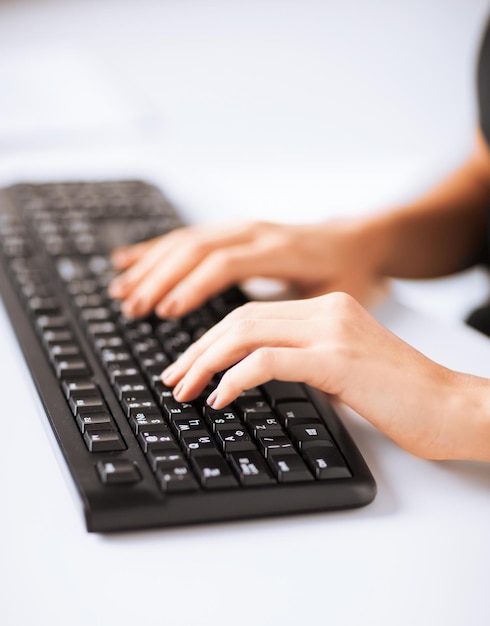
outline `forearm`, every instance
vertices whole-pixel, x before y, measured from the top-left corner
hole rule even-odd
[[[439,420],[440,424],[439,435],[427,457],[433,459],[490,461],[490,380],[456,372],[449,372],[450,382],[447,389],[445,401],[441,402]]]
[[[403,278],[428,278],[452,273],[463,268],[483,243],[486,221],[486,210],[490,205],[490,153],[483,139],[479,135],[475,150],[469,159],[457,170],[432,190],[413,203],[374,217],[366,222],[365,227],[368,239],[375,243],[377,269],[380,274]]]

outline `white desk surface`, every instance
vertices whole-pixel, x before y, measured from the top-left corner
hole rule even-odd
[[[252,217],[298,221],[389,204],[437,173],[436,160],[444,153],[452,162],[475,120],[465,76],[473,60],[475,36],[487,3],[482,0],[465,3],[371,3],[369,17],[364,2],[329,3],[313,0],[279,2],[163,1],[119,2],[118,20],[113,20],[114,2],[8,2],[0,7],[0,58],[10,60],[0,68],[0,81],[18,92],[0,100],[0,112],[11,116],[0,121],[0,185],[22,180],[140,176],[162,183],[193,220]],[[409,456],[356,415],[343,410],[343,419],[376,477],[379,493],[370,507],[346,512],[103,536],[87,533],[45,427],[14,339],[0,308],[0,384],[2,403],[0,426],[0,624],[7,626],[43,625],[96,626],[228,624],[251,625],[335,624],[339,626],[487,626],[490,622],[490,467],[482,463],[428,462]],[[438,320],[389,298],[374,311],[383,323],[431,357],[448,366],[490,377],[490,342],[457,322],[454,314]],[[484,284],[468,276],[451,287],[438,282],[426,289],[398,284],[394,292],[413,304],[442,294],[447,311],[455,289],[466,302],[481,297]],[[54,110],[55,92],[68,62],[81,80],[59,117]],[[362,88],[362,118],[356,118],[357,86]],[[439,72],[440,55],[448,56],[451,73]],[[141,97],[138,103],[123,94],[128,85]],[[25,99],[34,87],[36,95],[30,110]],[[39,79],[39,72],[49,67],[47,83]],[[416,99],[419,91],[427,96],[424,107]],[[108,87],[104,75],[121,79]],[[64,115],[68,106],[75,107],[72,117]],[[415,37],[418,45],[403,54]]]
[[[0,333],[3,338],[0,368],[2,395],[0,490],[2,497],[0,544],[2,579],[0,590],[2,624],[13,626],[36,623],[77,626],[150,624],[314,624],[318,623],[392,625],[483,625],[489,623],[488,585],[490,581],[490,469],[486,464],[423,461],[406,454],[360,418],[345,411],[345,422],[376,477],[379,492],[373,504],[354,511],[103,536],[86,533],[74,498],[56,457],[2,310],[0,317]],[[490,342],[460,325],[436,322],[389,299],[376,310],[380,321],[442,363],[490,376]]]

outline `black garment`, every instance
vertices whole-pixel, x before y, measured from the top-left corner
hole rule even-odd
[[[485,138],[490,147],[490,22],[489,22],[483,37],[480,49],[477,72],[478,103],[479,107],[479,122]]]
[[[490,21],[489,21],[482,40],[478,62],[477,71],[478,106],[479,108],[479,123],[485,139],[490,148]],[[470,314],[466,321],[469,325],[490,336],[490,301]],[[479,263],[490,267],[490,207],[488,208],[487,229],[481,248],[474,259],[474,263]]]

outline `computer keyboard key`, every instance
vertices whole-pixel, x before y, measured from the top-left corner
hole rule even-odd
[[[108,430],[94,430],[88,429],[84,434],[84,440],[86,445],[90,452],[101,452],[118,451],[126,449],[126,446],[119,432]]]
[[[289,431],[300,449],[316,446],[320,443],[325,446],[334,446],[330,435],[326,428],[322,424],[315,422],[307,423],[290,427]]]
[[[271,380],[264,384],[262,388],[267,399],[274,408],[279,403],[289,402],[293,400],[309,400],[306,392],[304,386],[299,383],[294,383],[277,380]]]
[[[138,392],[134,392],[124,393],[121,398],[121,405],[127,417],[130,417],[138,412],[142,410],[157,410],[157,406],[151,394],[146,391],[140,391]]]
[[[106,405],[104,400],[100,393],[84,391],[71,393],[69,400],[70,407],[74,416],[81,410],[100,411],[105,409]]]
[[[268,435],[281,435],[285,433],[277,417],[270,415],[256,415],[249,418],[247,422],[247,426],[251,431],[254,437],[258,437]]]
[[[194,432],[190,432],[182,433],[180,439],[182,445],[187,455],[208,454],[216,451],[216,444],[208,433],[204,432]]]
[[[237,407],[242,418],[246,423],[253,416],[258,415],[256,414],[272,416],[273,414],[270,405],[264,400],[254,398],[242,397],[238,397],[234,403]]]
[[[163,340],[163,346],[164,352],[171,358],[169,359],[175,360],[189,347],[192,342],[192,337],[188,332],[181,330],[173,336]]]
[[[67,318],[63,315],[42,315],[36,318],[36,323],[37,327],[42,331],[53,330],[64,330],[68,328],[68,322]]]
[[[196,472],[203,487],[211,489],[233,487],[237,486],[237,480],[236,480],[224,458],[217,453],[210,455],[197,455],[191,458],[192,465]]]
[[[89,378],[82,378],[80,379],[66,379],[62,381],[62,388],[66,398],[69,399],[72,393],[83,391],[90,392],[97,392],[98,388],[96,384]]]
[[[257,442],[260,449],[266,458],[271,452],[276,451],[288,452],[289,451],[293,452],[294,450],[293,444],[289,438],[283,434],[278,435],[272,434],[267,435],[262,435],[258,437]]]
[[[173,421],[176,417],[197,418],[201,417],[199,413],[194,405],[190,403],[181,403],[175,400],[171,397],[163,398],[162,408],[168,419]]]
[[[228,428],[218,428],[216,431],[216,439],[223,452],[255,450],[256,448],[244,428]]]
[[[60,303],[58,299],[54,297],[42,297],[38,295],[29,298],[27,305],[29,310],[33,313],[37,315],[55,315],[59,313],[60,307]]]
[[[53,362],[61,358],[77,356],[77,357],[81,357],[79,346],[73,343],[64,343],[60,344],[56,344],[49,347],[48,351],[50,359]]]
[[[352,475],[339,451],[335,447],[323,445],[304,449],[304,456],[307,463],[310,467],[316,477],[321,480],[325,479],[342,478],[350,478]]]
[[[145,392],[148,399],[154,401],[142,376],[135,375],[134,377],[120,377],[114,385],[114,390],[119,400],[122,400],[126,396],[141,392]]]
[[[207,429],[205,424],[202,418],[189,416],[171,415],[170,423],[174,431],[179,437],[188,432],[194,432],[207,433]]]
[[[84,411],[79,411],[76,416],[76,422],[80,431],[83,435],[86,431],[114,430],[115,428],[115,424],[111,415],[106,411],[92,412]]]
[[[275,450],[270,450],[268,461],[271,468],[278,481],[286,483],[288,482],[311,481],[314,479],[301,457],[295,451]]]
[[[67,328],[53,330],[51,329],[42,332],[42,338],[44,345],[48,348],[53,345],[58,345],[62,343],[73,342],[74,338],[72,331]]]
[[[90,369],[87,362],[83,359],[76,357],[62,357],[59,361],[58,358],[53,359],[57,377],[61,379],[66,378],[71,378],[82,377],[90,375]]]
[[[109,485],[126,484],[130,484],[138,482],[141,480],[141,474],[137,465],[135,462],[126,460],[109,460],[105,461],[99,461],[96,466],[100,478],[103,483]]]
[[[125,344],[123,338],[117,335],[111,335],[107,336],[97,337],[94,340],[94,344],[97,350],[101,351],[107,348],[112,349],[123,348]]]
[[[161,430],[163,426],[166,427],[166,423],[160,413],[151,410],[149,411],[140,411],[134,415],[129,420],[134,432],[137,434],[143,430],[149,432]]]
[[[194,491],[198,488],[198,484],[187,464],[183,463],[177,464],[159,465],[156,475],[162,490],[171,493]]]
[[[174,443],[170,444],[164,449],[150,449],[147,454],[147,459],[153,471],[156,472],[161,467],[167,467],[170,465],[186,464],[182,453],[178,445]]]
[[[242,452],[231,452],[227,455],[233,468],[238,476],[241,484],[245,486],[253,486],[266,485],[275,482],[271,475],[267,466],[261,454],[257,451],[246,451]]]
[[[276,408],[283,423],[287,427],[304,423],[310,423],[321,420],[314,406],[309,402],[288,402],[286,403],[280,403]]]
[[[151,450],[162,450],[167,449],[175,444],[175,440],[168,428],[161,427],[158,431],[145,431],[141,430],[138,435],[138,440],[144,452],[146,453]]]
[[[205,406],[204,411],[204,418],[214,432],[222,428],[228,428],[233,427],[237,428],[242,427],[242,423],[237,414],[233,410],[217,411],[210,409],[210,407]]]

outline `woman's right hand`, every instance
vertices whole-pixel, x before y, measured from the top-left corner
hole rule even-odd
[[[344,293],[332,293],[317,298],[278,302],[251,302],[233,311],[188,348],[162,375],[163,383],[174,387],[174,397],[181,402],[191,401],[200,394],[218,372],[224,372],[207,401],[214,409],[219,410],[234,401],[242,391],[262,384],[271,379],[303,382],[335,396],[369,421],[399,445],[413,454],[430,459],[469,459],[490,461],[490,387],[489,380],[452,371],[432,361],[383,327],[355,300]]]
[[[113,264],[122,271],[109,287],[111,296],[122,300],[122,310],[129,317],[143,316],[154,310],[162,317],[175,317],[184,315],[224,289],[249,278],[262,277],[282,280],[295,289],[300,297],[310,297],[332,291],[344,291],[363,301],[377,278],[377,270],[381,247],[369,228],[368,223],[358,220],[335,220],[321,224],[305,225],[291,225],[262,222],[235,223],[223,225],[185,227],[143,243],[113,251]]]

